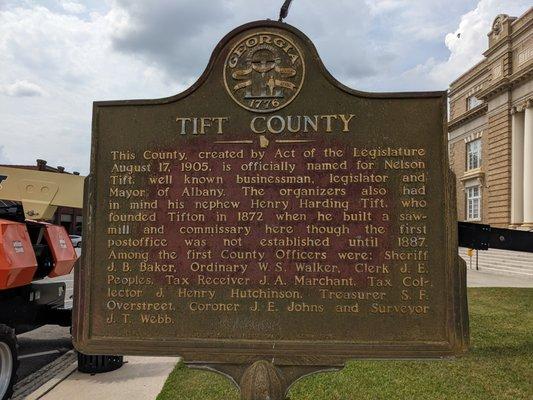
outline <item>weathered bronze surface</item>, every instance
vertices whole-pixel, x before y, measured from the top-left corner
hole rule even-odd
[[[446,92],[373,94],[355,91],[340,84],[327,72],[310,40],[292,26],[272,21],[259,21],[242,26],[229,33],[215,49],[207,68],[196,84],[181,94],[165,99],[94,102],[91,174],[87,181],[82,268],[76,272],[75,345],[81,352],[107,354],[179,355],[194,365],[207,365],[232,376],[237,381],[251,379],[243,370],[259,360],[267,360],[285,374],[284,388],[302,374],[329,367],[338,367],[351,358],[451,357],[467,350],[468,330],[464,266],[458,261],[453,189],[454,179],[448,167],[445,134]],[[254,369],[267,368],[260,363]]]

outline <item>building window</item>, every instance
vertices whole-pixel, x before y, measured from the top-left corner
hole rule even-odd
[[[481,139],[478,139],[467,143],[467,164],[465,169],[470,170],[482,167],[481,166]]]
[[[481,208],[481,191],[480,186],[475,186],[466,188],[467,212],[467,220],[472,221],[474,220],[478,222],[481,218],[480,210]]]
[[[482,104],[482,100],[479,99],[475,96],[471,96],[467,98],[467,110],[470,110]]]

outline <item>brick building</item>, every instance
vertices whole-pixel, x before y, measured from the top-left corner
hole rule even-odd
[[[81,235],[83,218],[82,216],[82,208],[62,207],[58,207],[53,218],[50,222],[54,224],[64,226],[69,234],[74,234]],[[37,159],[35,165],[3,165],[1,166],[23,169],[29,169],[49,172],[52,173],[68,173],[62,166],[54,167],[49,166],[45,160]],[[79,172],[73,172],[73,174],[79,175]],[[0,205],[5,205],[3,201]]]
[[[488,35],[488,49],[483,53],[484,59],[450,84],[449,101],[450,112],[448,130],[450,164],[457,177],[457,203],[459,220],[490,224],[494,226],[533,230],[533,7],[517,18],[502,14],[497,16]]]

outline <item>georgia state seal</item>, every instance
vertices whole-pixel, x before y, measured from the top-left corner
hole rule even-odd
[[[305,66],[301,51],[290,39],[278,33],[268,32],[259,32],[247,36],[242,39],[232,48],[227,57],[224,66],[224,81],[226,89],[234,101],[247,110],[263,113],[276,111],[286,106],[298,95],[303,83],[305,72]]]

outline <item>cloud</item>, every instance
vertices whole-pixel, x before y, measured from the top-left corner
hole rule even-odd
[[[17,97],[28,97],[43,96],[45,92],[40,86],[34,83],[24,80],[18,80],[12,84],[4,85],[0,85],[0,93],[8,96]]]
[[[11,163],[10,159],[7,156],[5,151],[5,147],[6,146],[0,145],[0,164],[7,164]]]
[[[110,12],[85,15],[74,15],[40,6],[13,7],[0,11],[0,64],[2,91],[6,96],[0,95],[0,130],[5,153],[15,164],[33,164],[37,158],[47,159],[51,165],[63,165],[69,170],[88,171],[92,107],[92,101],[119,98],[162,97],[172,91],[164,83],[157,71],[153,71],[150,66],[134,57],[115,52],[112,48],[109,37],[113,27]],[[46,96],[20,97],[21,94],[37,93],[36,81],[40,88],[46,88]]]
[[[250,7],[250,0],[225,0],[221,1],[203,0],[160,0],[155,8],[152,3],[141,0],[113,0],[111,43],[114,49],[125,54],[133,55],[161,68],[169,78],[180,77],[182,82],[188,82],[200,75],[206,65],[212,50],[221,38],[230,30],[243,23],[268,17],[277,18],[281,3],[255,1],[260,7]],[[379,43],[368,39],[368,32],[371,28],[371,20],[368,8],[350,0],[339,0],[331,4],[316,0],[310,0],[306,4],[294,2],[286,22],[293,24],[311,37],[327,65],[339,79],[361,78],[376,75],[381,67],[394,61],[395,55]],[[331,23],[330,15],[335,15],[335,23]],[[380,53],[377,57],[370,53],[375,50]]]
[[[82,4],[72,1],[64,0],[60,2],[60,4],[65,11],[76,14],[82,13],[86,11],[86,7]]]
[[[230,16],[229,9],[225,6],[225,2],[217,1],[208,2],[195,0],[159,0],[156,7],[152,2],[133,0],[116,0],[112,12],[112,29],[110,37],[113,48],[123,53],[142,57],[148,63],[156,63],[166,71],[169,77],[189,77],[198,73],[201,62],[207,63],[208,54],[219,38],[221,21],[227,20]]]
[[[498,14],[504,13],[514,16],[519,16],[529,8],[531,0],[516,0],[512,2],[505,0],[480,0],[475,8],[461,16],[459,24],[453,31],[446,34],[444,42],[449,52],[448,58],[437,63],[434,58],[429,58],[424,64],[420,64],[404,74],[409,76],[422,71],[428,82],[432,82],[441,87],[446,87],[453,81],[477,63],[483,59],[482,53],[487,49],[488,45],[487,33],[490,31],[492,23]]]
[[[439,0],[365,0],[365,4],[369,7],[372,16],[381,19],[391,26],[390,28],[410,41],[416,40],[427,41],[438,39],[450,29],[452,28],[456,18],[450,18],[450,16],[460,15],[473,7],[478,2],[474,0],[449,0],[445,1]]]
[[[405,2],[401,0],[365,0],[365,3],[369,8],[372,15],[378,15],[392,12],[397,10],[404,5]]]
[[[267,2],[260,0],[87,0],[46,0],[40,1],[0,0],[0,127],[4,157],[18,164],[34,163],[36,158],[46,158],[51,165],[63,165],[70,170],[88,171],[92,105],[94,100],[165,97],[182,91],[198,78],[206,66],[213,48],[228,31],[246,22],[267,18],[276,19],[282,2]],[[526,10],[530,0],[445,0],[337,0],[333,2],[307,0],[294,2],[286,22],[295,26],[311,38],[329,71],[343,83],[360,90],[377,91],[433,90],[443,88],[479,58],[486,46],[486,35],[495,16],[502,11],[515,16]]]

